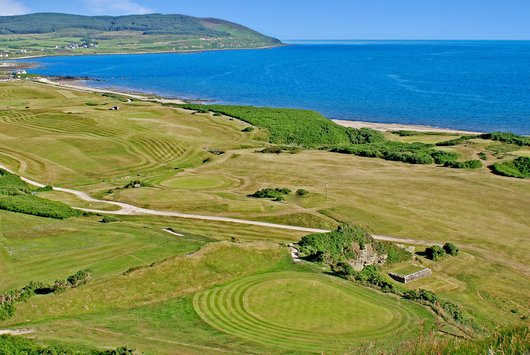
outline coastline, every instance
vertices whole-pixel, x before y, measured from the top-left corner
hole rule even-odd
[[[383,123],[363,121],[356,121],[332,119],[332,121],[341,126],[359,129],[360,128],[369,128],[380,131],[384,132],[406,130],[406,131],[423,132],[431,132],[453,134],[463,135],[468,134],[481,134],[485,132],[460,130],[423,125],[414,125],[395,123]]]
[[[87,85],[82,85],[81,80],[61,81],[55,81],[48,78],[40,78],[33,81],[46,85],[65,88],[77,91],[85,92],[114,94],[123,96],[142,101],[152,101],[162,103],[185,104],[190,102],[177,98],[167,98],[161,97],[155,94],[143,94],[125,90],[98,89]],[[472,134],[480,134],[484,132],[462,130],[429,126],[425,125],[415,125],[395,123],[382,123],[365,121],[329,119],[339,125],[352,128],[368,128],[384,132],[405,130],[419,132],[433,132],[459,135]]]
[[[156,54],[177,54],[196,53],[209,52],[224,51],[247,50],[264,50],[283,47],[290,46],[290,44],[281,43],[283,44],[258,47],[248,48],[223,48],[201,49],[177,50],[152,51],[134,52],[114,52],[104,53],[106,52],[98,53],[72,53],[50,54],[36,55],[17,57],[6,59],[6,61],[13,61],[30,59],[41,58],[53,57],[57,57],[84,56],[88,56],[125,55],[133,55]]]

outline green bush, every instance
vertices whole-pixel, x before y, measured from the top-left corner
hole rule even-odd
[[[242,132],[249,133],[254,131],[255,129],[254,127],[250,126],[245,128],[242,131]]]
[[[468,161],[461,162],[455,161],[449,161],[444,164],[445,167],[447,167],[459,169],[478,169],[484,166],[480,160],[470,160]]]
[[[377,143],[343,146],[337,146],[329,148],[330,151],[345,154],[351,154],[364,157],[372,157],[395,161],[399,161],[412,164],[432,164],[434,160],[431,154],[435,152],[432,145],[421,143],[410,143],[392,142],[388,141],[383,143]]]
[[[491,167],[492,171],[496,174],[510,177],[521,178],[530,178],[530,157],[526,157],[522,156],[517,158],[513,160],[495,164]]]
[[[266,188],[257,191],[249,196],[249,197],[260,198],[267,198],[274,199],[277,201],[282,201],[284,200],[284,196],[290,194],[292,190],[285,188]]]
[[[105,224],[110,223],[119,222],[121,221],[117,218],[110,216],[104,216],[100,222]]]
[[[304,196],[308,195],[310,193],[307,190],[303,189],[299,189],[296,191],[296,195],[301,197]]]
[[[375,241],[374,245],[377,252],[380,255],[386,254],[387,258],[386,262],[389,264],[393,264],[411,260],[413,256],[409,251],[390,242]]]
[[[425,251],[427,258],[428,258],[434,261],[438,261],[442,259],[446,254],[445,250],[441,247],[437,245],[434,245],[434,246],[427,248]]]
[[[446,141],[444,141],[436,143],[436,146],[453,146],[462,144],[472,139],[481,138],[481,136],[479,135],[466,135],[459,138],[454,139]]]
[[[453,162],[458,160],[459,156],[457,153],[447,152],[439,150],[434,151],[436,152],[431,153],[431,157],[433,158],[435,163],[443,165],[449,162]]]
[[[293,109],[267,108],[243,106],[209,105],[185,104],[178,107],[193,110],[207,110],[239,119],[252,125],[266,129],[269,133],[270,143],[286,145],[298,145],[310,148],[320,147],[325,145],[360,144],[385,141],[384,136],[379,132],[368,129],[357,130],[340,126],[315,111]]]
[[[480,138],[493,140],[503,142],[503,143],[514,144],[520,146],[530,146],[530,137],[522,136],[507,132],[491,132],[493,133],[488,133],[480,135]]]
[[[320,262],[326,262],[330,264],[336,264],[358,258],[353,245],[356,245],[361,249],[365,248],[366,244],[373,243],[373,239],[364,228],[356,226],[341,225],[337,230],[327,233],[311,234],[303,237],[298,244],[302,253],[312,260]]]
[[[450,243],[446,243],[443,247],[444,251],[449,255],[454,256],[458,255],[459,251],[459,249],[454,244]]]
[[[57,344],[46,346],[39,345],[33,340],[18,336],[4,335],[0,335],[0,354],[9,355],[126,355],[141,354],[135,350],[124,347],[121,347],[114,350],[91,350],[89,351],[77,349],[69,345],[57,345]]]
[[[90,270],[86,269],[87,270],[83,270],[79,271],[75,274],[68,277],[66,281],[70,284],[70,286],[74,288],[87,283],[91,280],[92,276],[92,274]]]
[[[72,217],[78,217],[83,215],[83,213],[74,209],[63,203],[49,200],[30,195],[18,195],[14,196],[8,196],[0,197],[0,209],[15,212],[37,216],[58,219],[64,219]]]

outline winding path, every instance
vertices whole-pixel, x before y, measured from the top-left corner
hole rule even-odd
[[[82,211],[110,215],[148,215],[172,217],[180,218],[201,220],[223,222],[264,227],[310,233],[324,233],[331,232],[328,230],[279,224],[249,220],[218,216],[210,216],[206,215],[190,214],[141,208],[136,206],[121,202],[103,200],[95,199],[84,192],[71,189],[57,187],[53,187],[53,190],[74,195],[87,202],[100,203],[104,203],[120,207],[120,210],[114,211],[108,211],[92,209],[75,208]],[[422,240],[417,240],[378,235],[372,235],[375,239],[386,241],[409,244],[431,246],[438,243]],[[22,180],[31,185],[38,187],[44,187],[45,185],[30,179],[20,176]],[[0,168],[5,170],[13,174],[18,174],[1,164]]]

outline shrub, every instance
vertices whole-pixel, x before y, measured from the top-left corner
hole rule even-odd
[[[520,146],[530,146],[530,137],[522,136],[507,132],[493,132],[491,133],[487,133],[480,135],[480,138],[493,140],[503,142],[503,143],[514,144]]]
[[[357,130],[340,126],[315,111],[293,109],[267,108],[244,106],[208,105],[186,104],[177,106],[192,110],[207,110],[219,113],[242,120],[252,125],[265,129],[269,132],[270,143],[286,145],[298,145],[310,148],[320,147],[326,145],[357,144],[380,142],[386,140],[380,132],[368,129]]]
[[[453,161],[449,161],[444,164],[445,168],[446,167],[461,169],[477,169],[482,167],[483,165],[481,161],[479,160],[470,160],[468,161],[463,162]]]
[[[109,223],[120,222],[120,220],[114,217],[110,216],[104,216],[100,222],[105,224]]]
[[[449,162],[453,162],[457,160],[458,160],[459,156],[457,153],[447,152],[439,150],[434,151],[436,152],[431,153],[431,157],[433,158],[435,163],[443,165]]]
[[[459,137],[461,138],[451,139],[453,140],[444,141],[436,143],[436,146],[453,146],[462,144],[469,140],[478,138],[482,138],[481,137],[480,135],[466,135],[464,136]]]
[[[125,189],[129,189],[141,187],[148,187],[152,186],[148,183],[138,180],[132,180],[124,186]]]
[[[249,133],[254,131],[255,129],[254,127],[250,126],[245,128],[242,131],[242,132]]]
[[[38,193],[41,192],[46,192],[53,191],[53,187],[49,185],[45,185],[47,186],[37,188],[37,189],[34,191]]]
[[[259,198],[267,198],[274,199],[278,201],[282,201],[284,200],[284,196],[290,194],[291,192],[292,191],[286,188],[266,188],[257,191],[253,194],[249,195],[250,197]]]
[[[428,258],[434,261],[438,261],[442,259],[446,254],[445,250],[441,247],[437,245],[434,245],[434,246],[427,248],[425,251],[427,258]]]
[[[299,189],[296,191],[296,195],[301,197],[304,196],[308,195],[310,193],[307,190],[303,189]]]
[[[83,270],[79,271],[75,274],[68,277],[67,280],[71,287],[75,287],[74,288],[87,283],[91,280],[92,276],[92,274],[90,270],[86,269],[87,270]]]
[[[446,243],[443,247],[444,251],[449,255],[454,256],[458,255],[459,251],[459,250],[454,244],[450,243]]]
[[[521,156],[513,160],[494,164],[491,168],[494,173],[501,175],[510,177],[523,178],[530,178],[530,157]]]
[[[391,264],[398,263],[406,261],[411,260],[413,256],[409,251],[390,242],[385,242],[375,241],[375,248],[378,254],[381,255],[386,254],[387,258],[386,263]]]
[[[353,245],[358,245],[360,249],[364,249],[367,243],[373,243],[373,239],[364,228],[356,226],[341,225],[337,230],[327,233],[311,234],[303,237],[298,244],[302,253],[312,260],[327,262],[331,264],[336,264],[356,259],[357,255]]]
[[[0,209],[37,216],[58,219],[64,219],[72,217],[78,217],[83,215],[83,213],[74,209],[63,203],[49,200],[30,195],[17,195],[15,196],[10,196],[0,197]]]

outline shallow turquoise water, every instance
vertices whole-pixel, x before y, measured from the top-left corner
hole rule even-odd
[[[171,96],[217,101],[223,103],[316,109],[330,118],[370,121],[388,123],[418,124],[461,129],[485,131],[501,130],[530,135],[530,41],[412,41],[408,42],[376,41],[348,41],[322,42],[302,42],[286,47],[264,50],[246,50],[177,54],[116,55],[104,56],[53,57],[28,60],[40,63],[41,67],[32,72],[53,75],[90,76],[104,81],[89,83],[94,86],[125,88]]]

